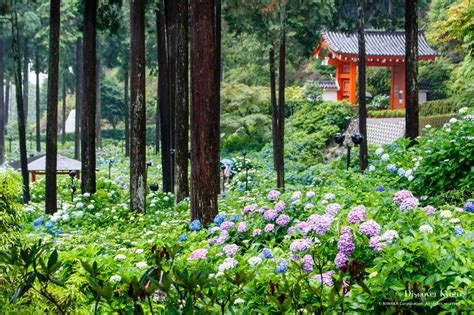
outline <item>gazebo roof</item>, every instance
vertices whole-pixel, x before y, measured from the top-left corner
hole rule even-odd
[[[405,31],[393,31],[393,32],[374,30],[365,30],[366,52],[366,56],[397,57],[405,57]],[[357,34],[349,34],[341,32],[334,32],[325,30],[321,32],[321,39],[322,43],[316,48],[315,53],[320,49],[324,42],[326,43],[328,49],[337,54],[346,55],[358,55],[358,39]],[[439,54],[428,45],[424,34],[421,30],[418,35],[418,53],[419,57],[435,57]]]
[[[57,171],[81,170],[81,162],[61,155],[57,155]],[[41,156],[32,157],[28,159],[28,171],[46,171],[46,155],[39,155]],[[21,162],[17,161],[10,164],[15,170],[20,169],[20,163]]]

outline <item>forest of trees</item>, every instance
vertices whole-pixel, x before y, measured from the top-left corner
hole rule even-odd
[[[14,134],[19,143],[25,202],[29,200],[27,158],[27,133],[34,134],[36,152],[42,151],[42,135],[46,134],[46,212],[53,213],[57,210],[56,165],[59,131],[63,145],[66,137],[65,122],[69,112],[75,109],[74,157],[81,160],[81,192],[96,193],[96,168],[97,150],[101,145],[101,131],[105,125],[124,127],[125,154],[130,157],[131,211],[144,211],[147,186],[146,155],[146,125],[154,125],[155,152],[161,154],[162,190],[175,193],[177,203],[189,196],[191,200],[191,217],[208,224],[217,213],[217,197],[219,190],[221,84],[225,79],[246,83],[252,80],[270,88],[271,119],[273,159],[277,187],[285,187],[284,135],[285,131],[286,87],[297,80],[297,69],[306,63],[323,27],[359,34],[358,92],[365,96],[366,82],[364,28],[392,29],[404,27],[406,32],[406,137],[414,141],[418,134],[418,80],[425,80],[424,67],[418,76],[416,37],[420,25],[428,24],[430,33],[449,33],[448,45],[463,42],[466,30],[452,21],[442,26],[434,23],[454,1],[364,1],[222,0],[96,1],[52,0],[48,2],[34,1],[8,1],[0,5],[0,165],[4,160],[7,138]],[[359,100],[359,130],[364,139],[360,148],[360,170],[367,168],[366,101],[362,96]],[[452,59],[465,67],[472,67],[469,54],[457,53]],[[17,123],[8,122],[12,112],[12,97],[15,97]],[[35,85],[30,84],[29,73],[35,73]],[[5,134],[7,123],[15,127]],[[466,18],[461,9],[459,20]],[[472,44],[463,51],[472,51]]]

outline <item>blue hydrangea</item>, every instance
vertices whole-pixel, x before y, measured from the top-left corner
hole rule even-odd
[[[78,231],[75,233],[80,234],[82,233],[81,230],[76,230]]]
[[[38,218],[33,221],[33,225],[34,227],[38,227],[44,220],[44,216],[42,216]]]
[[[266,259],[274,258],[274,256],[271,250],[267,248],[265,248],[259,256],[261,256],[263,258],[268,258]]]
[[[240,216],[238,215],[231,215],[230,217],[229,215],[229,220],[233,222],[239,221],[240,220]]]
[[[464,210],[471,213],[474,212],[474,202],[470,201],[466,201],[468,202],[465,202],[464,206]]]
[[[389,164],[388,163],[387,168],[388,171],[393,173],[397,171],[397,167],[393,164]]]
[[[405,174],[405,170],[403,168],[399,168],[397,173],[399,177],[403,177]]]
[[[201,228],[201,222],[197,219],[193,221],[192,221],[190,225],[190,231],[199,231]]]
[[[226,218],[226,216],[222,214],[218,214],[218,216],[217,214],[214,220],[214,224],[219,227],[225,220]]]
[[[376,191],[381,192],[385,191],[385,188],[382,186],[378,186],[376,189]]]
[[[58,229],[55,234],[55,236],[59,236],[62,232],[62,230]]]
[[[49,229],[53,227],[53,222],[52,221],[48,221],[45,223],[45,227],[48,229]]]
[[[463,230],[462,226],[458,225],[456,225],[455,227],[454,225],[454,230],[455,230],[454,234],[457,236],[462,236],[463,232]]]
[[[284,258],[283,260],[282,258],[278,260],[277,264],[276,269],[278,273],[283,273],[287,271],[288,269],[288,265]]]
[[[185,234],[181,234],[179,238],[179,242],[182,242],[187,240],[187,235]]]

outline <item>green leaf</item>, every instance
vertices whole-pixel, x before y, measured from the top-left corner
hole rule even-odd
[[[57,263],[58,259],[58,254],[56,249],[55,249],[50,256],[48,260],[47,269],[47,271],[51,272],[53,266]]]

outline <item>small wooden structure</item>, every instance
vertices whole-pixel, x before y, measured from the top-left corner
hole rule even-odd
[[[336,66],[336,81],[330,88],[337,87],[337,101],[346,100],[355,105],[356,103],[356,89],[358,54],[358,39],[357,34],[349,34],[338,32],[322,31],[320,44],[313,50],[313,56],[317,58],[325,59],[324,64]],[[379,66],[391,68],[391,82],[390,105],[391,110],[405,108],[405,33],[402,31],[390,32],[374,30],[365,30],[366,52],[366,66]],[[427,42],[423,32],[420,30],[418,38],[418,60],[434,60],[438,54],[435,50],[430,47]]]
[[[75,171],[77,175],[77,179],[80,179],[81,162],[61,155],[57,155],[57,174],[62,175],[68,175],[70,171]],[[44,175],[46,170],[46,155],[42,154],[44,155],[40,155],[28,158],[28,170],[31,175],[31,181],[34,182],[36,181],[36,175]],[[19,160],[10,164],[15,170],[21,170],[21,164]]]

